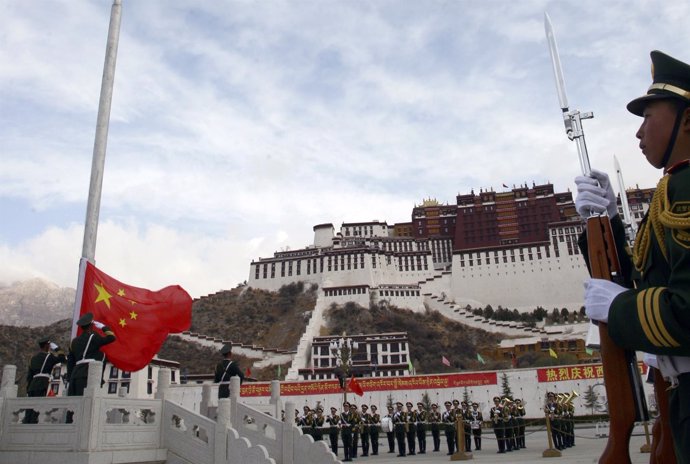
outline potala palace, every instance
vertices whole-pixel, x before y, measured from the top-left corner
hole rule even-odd
[[[577,239],[584,226],[576,212],[571,192],[555,193],[552,184],[515,187],[507,192],[483,191],[456,196],[456,205],[441,204],[435,200],[428,200],[413,208],[410,222],[391,224],[379,221],[343,223],[338,230],[331,224],[314,225],[314,243],[302,249],[274,253],[273,257],[256,259],[250,265],[249,286],[273,291],[286,284],[299,281],[317,284],[321,290],[321,297],[329,302],[354,301],[366,306],[371,302],[387,301],[397,306],[422,311],[426,300],[435,297],[463,307],[501,306],[530,312],[537,307],[579,309],[582,304],[582,281],[587,277],[587,269],[577,247]],[[639,221],[648,207],[651,191],[635,189],[627,191],[632,217]]]
[[[412,209],[411,222],[391,224],[378,221],[343,223],[338,230],[331,223],[314,226],[314,243],[302,249],[278,252],[268,258],[259,258],[251,263],[248,283],[252,287],[274,291],[287,284],[301,282],[319,285],[319,297],[286,379],[312,378],[305,371],[315,363],[312,341],[325,323],[324,312],[332,303],[355,302],[366,307],[383,302],[421,312],[429,308],[471,326],[515,336],[547,335],[544,329],[525,327],[516,323],[502,323],[476,316],[466,308],[503,307],[528,312],[538,307],[579,310],[583,303],[582,283],[588,276],[587,268],[576,243],[585,225],[576,212],[571,192],[555,193],[552,184],[516,187],[504,192],[489,190],[457,195],[455,205],[442,204],[435,200],[427,200]],[[647,211],[653,190],[637,188],[626,192],[632,218],[639,222]],[[382,354],[374,362],[385,364]]]

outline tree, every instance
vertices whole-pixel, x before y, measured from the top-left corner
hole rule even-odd
[[[394,407],[394,401],[393,397],[391,393],[389,393],[387,397],[386,404],[387,407]]]
[[[507,374],[508,373],[503,373],[501,377],[501,382],[502,396],[505,397],[510,398],[512,401],[513,395],[513,393],[510,387],[509,380]]]
[[[599,409],[599,404],[598,402],[599,398],[599,394],[595,390],[593,385],[589,385],[583,396],[584,404],[585,407],[590,409],[592,416],[594,413],[594,411]]]
[[[464,388],[463,397],[463,401],[464,401],[468,404],[470,404],[470,400],[471,400],[468,389],[467,387]]]
[[[421,402],[422,402],[426,411],[431,411],[431,401],[428,392],[425,391],[422,396]]]

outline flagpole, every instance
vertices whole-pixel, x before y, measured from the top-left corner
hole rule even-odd
[[[83,259],[95,263],[95,252],[104,168],[111,106],[121,19],[121,0],[114,0],[112,5],[101,88],[93,153],[90,183],[85,222],[82,255]],[[76,321],[80,311],[82,293],[78,292],[75,299],[75,306],[72,329],[72,338],[76,333]],[[83,288],[83,274],[80,263],[80,270],[78,284],[78,288]]]

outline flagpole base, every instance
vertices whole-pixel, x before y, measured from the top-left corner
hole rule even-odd
[[[474,455],[470,452],[459,451],[451,455],[450,461],[457,461],[472,460]]]
[[[542,457],[547,458],[557,457],[561,457],[562,455],[561,451],[553,448],[549,448],[549,449],[544,450],[542,454]]]

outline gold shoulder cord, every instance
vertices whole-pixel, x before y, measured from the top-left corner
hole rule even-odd
[[[633,249],[633,262],[636,268],[639,272],[643,272],[651,243],[651,229],[653,231],[662,253],[665,259],[668,260],[664,237],[663,226],[660,221],[660,214],[664,207],[667,203],[666,192],[669,176],[665,175],[658,183],[651,202],[647,221],[643,225],[638,232]]]
[[[683,229],[690,228],[690,212],[680,214],[672,213],[667,194],[667,188],[670,176],[666,175],[659,182],[654,193],[651,204],[647,221],[639,231],[634,245],[633,254],[633,261],[636,269],[641,272],[644,268],[651,243],[651,234],[650,229],[653,230],[655,238],[666,261],[668,262],[667,248],[664,239],[664,229]]]

